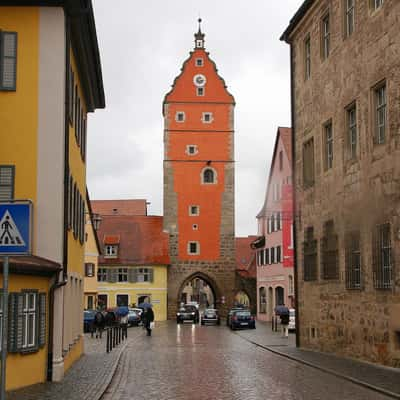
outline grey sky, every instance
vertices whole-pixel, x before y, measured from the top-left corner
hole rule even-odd
[[[199,13],[203,20],[202,29],[206,36],[206,48],[236,100],[235,119],[236,199],[236,236],[243,236],[257,233],[255,216],[262,207],[277,126],[290,126],[289,46],[278,39],[303,0],[249,0],[245,1],[231,0],[148,0],[144,2],[133,0],[94,0],[96,24],[101,56],[107,108],[90,115],[88,137],[88,187],[92,199],[144,198],[151,202],[148,213],[162,216],[163,164],[163,132],[162,101],[194,46],[193,32],[197,31]]]

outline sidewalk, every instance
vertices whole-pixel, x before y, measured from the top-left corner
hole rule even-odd
[[[102,339],[91,338],[90,334],[85,334],[84,343],[85,353],[70,369],[66,374],[62,382],[58,383],[54,382],[48,382],[13,391],[7,392],[7,400],[53,400],[57,399],[64,400],[98,400],[102,395],[111,381],[119,361],[121,355],[128,342],[145,333],[139,326],[138,328],[128,328],[128,339],[122,342],[108,354],[106,352],[106,334],[104,334]]]
[[[341,357],[325,353],[301,349],[295,347],[295,334],[290,333],[288,339],[282,338],[280,332],[272,332],[271,323],[266,323],[258,321],[256,330],[251,330],[237,331],[237,334],[248,341],[262,348],[312,367],[364,386],[376,391],[400,400],[400,369],[391,368]]]

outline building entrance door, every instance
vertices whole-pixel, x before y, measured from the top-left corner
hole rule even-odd
[[[284,305],[284,289],[281,287],[276,287],[275,290],[275,302],[276,306],[280,305]]]

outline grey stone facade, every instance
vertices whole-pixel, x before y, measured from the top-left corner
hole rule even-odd
[[[354,1],[354,31],[347,35],[345,1],[338,0],[324,1],[306,1],[283,36],[291,45],[293,113],[295,154],[294,165],[296,200],[296,237],[299,332],[300,346],[326,351],[388,365],[400,367],[400,213],[400,31],[399,27],[400,1],[386,0],[375,11],[370,1]],[[333,220],[337,243],[337,277],[328,279],[324,275],[324,224]],[[304,267],[308,268],[304,255],[305,230],[313,226],[317,247],[317,276],[315,280],[305,280]],[[353,231],[359,233],[360,280],[355,286],[349,271],[354,271],[348,236]],[[314,148],[314,183],[306,186],[304,144],[312,138]],[[386,88],[384,139],[379,139],[378,90],[381,86]],[[333,141],[333,165],[328,169],[326,159],[328,150],[325,127],[327,122],[332,123]],[[351,137],[349,129],[349,109],[356,106],[356,150],[351,154]],[[323,18],[329,14],[329,56],[323,57]],[[305,74],[307,36],[311,45],[311,76],[307,80]],[[388,239],[376,233],[383,224],[388,225]],[[383,269],[385,274],[384,285],[379,277]]]

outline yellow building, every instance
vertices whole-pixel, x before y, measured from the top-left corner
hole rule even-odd
[[[47,380],[61,380],[65,372],[82,353],[82,318],[83,302],[85,201],[86,193],[86,125],[87,113],[105,106],[100,60],[91,1],[84,8],[79,0],[59,1],[0,1],[0,201],[30,199],[33,205],[32,256],[11,258],[9,287],[10,293],[8,349],[6,383],[7,391]]]
[[[126,207],[120,213],[118,201],[109,200],[110,213],[101,214],[101,223],[98,233],[99,241],[102,247],[102,254],[99,259],[97,276],[98,282],[98,306],[106,308],[121,306],[138,306],[143,302],[152,302],[156,320],[167,320],[167,268],[169,264],[168,247],[168,235],[163,232],[162,216],[132,215],[132,211],[136,207]],[[94,212],[105,211],[104,206],[105,201],[91,201]]]
[[[90,201],[88,194],[86,195],[86,213],[85,236],[85,267],[84,290],[84,309],[97,309],[97,302],[98,284],[97,280],[98,258],[101,253],[101,248],[98,239],[97,230],[101,221],[99,214],[93,214]]]

